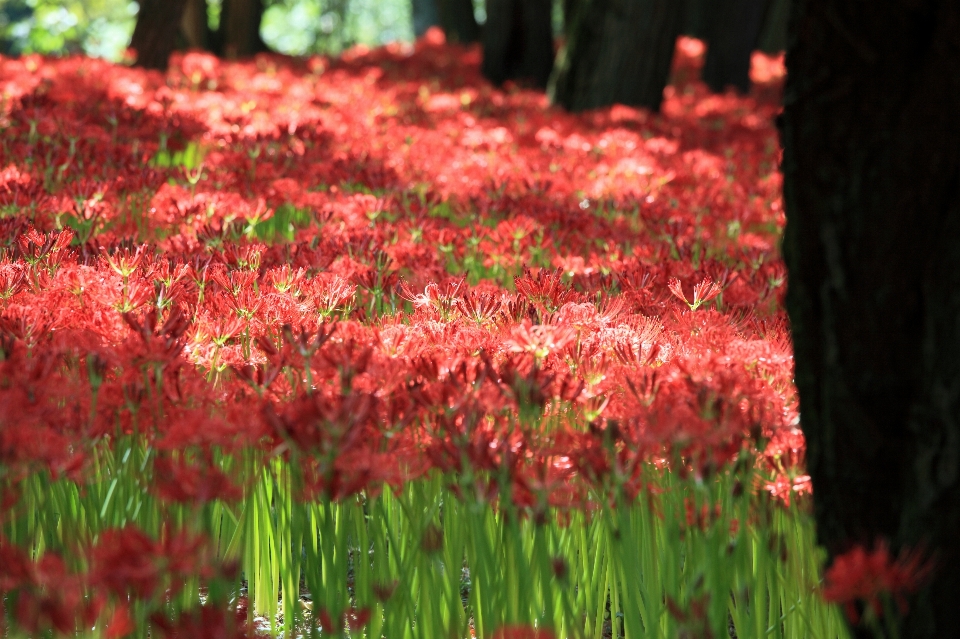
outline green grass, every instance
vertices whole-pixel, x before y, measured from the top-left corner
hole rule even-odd
[[[432,473],[398,487],[374,487],[335,501],[323,495],[301,500],[302,474],[296,456],[286,460],[248,451],[240,456],[216,455],[216,465],[246,486],[241,501],[187,505],[163,503],[149,492],[156,453],[133,435],[98,448],[93,482],[84,486],[38,474],[24,480],[16,517],[3,520],[6,538],[39,556],[51,551],[61,552],[73,570],[84,571],[90,559],[76,550],[94,543],[104,530],[134,524],[155,538],[171,526],[209,535],[219,563],[239,562],[243,572],[219,587],[225,602],[246,583],[251,615],[269,620],[274,634],[298,632],[318,637],[316,619],[338,620],[323,636],[422,638],[487,636],[506,623],[553,629],[558,637],[726,637],[731,623],[738,638],[834,638],[846,636],[838,610],[817,595],[821,559],[806,501],[785,506],[747,488],[757,483],[748,462],[704,480],[668,470],[662,464],[642,463],[634,480],[616,470],[577,507],[561,509],[546,505],[547,491],[535,492],[534,504],[519,508],[509,499],[513,485],[506,472]],[[200,580],[191,580],[178,597],[134,602],[135,637],[150,637],[148,618],[157,610],[173,616],[200,604]],[[369,622],[360,629],[343,624],[350,612],[369,611]]]

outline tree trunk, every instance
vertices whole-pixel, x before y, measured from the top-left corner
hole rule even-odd
[[[223,57],[232,58],[246,57],[268,50],[260,35],[259,31],[264,9],[263,0],[223,0],[221,18],[218,34],[220,53]]]
[[[730,85],[745,94],[749,92],[751,56],[758,43],[770,2],[766,0],[724,0],[716,7],[714,17],[708,38],[708,47],[702,75],[704,81],[714,93],[721,93]]]
[[[440,24],[449,42],[465,44],[475,42],[480,39],[480,28],[476,21],[472,0],[436,0],[439,13]]]
[[[208,25],[206,0],[187,0],[179,28],[188,49],[210,50],[210,30]]]
[[[572,37],[560,57],[551,92],[552,101],[574,112],[615,104],[646,107],[655,111],[659,109],[668,79],[676,41],[682,27],[683,3],[676,0],[590,0],[582,5],[572,27]]]
[[[684,0],[684,17],[683,21],[682,34],[688,36],[707,41],[710,34],[710,26],[715,12],[716,0]]]
[[[419,38],[424,35],[429,28],[440,24],[439,13],[436,0],[412,0],[411,6],[412,22],[415,37]]]
[[[571,32],[570,27],[575,21],[575,16],[579,11],[581,3],[581,0],[562,0],[563,24],[563,34],[565,38],[569,39]]]
[[[552,3],[548,0],[487,0],[487,21],[484,29],[482,74],[497,86],[508,80],[525,80],[540,88],[546,88],[553,66],[554,54],[551,17]]]
[[[832,557],[856,542],[871,546],[877,538],[886,538],[894,550],[922,545],[934,553],[939,570],[910,602],[908,617],[896,620],[902,639],[955,636],[960,623],[960,329],[960,4],[954,0],[798,0],[794,5],[781,130],[787,224],[782,246],[790,277],[786,304],[792,326],[802,426],[808,444],[807,464],[813,483],[818,538]],[[856,629],[856,637],[871,636],[862,628]]]
[[[169,57],[176,45],[177,37],[182,15],[186,4],[186,0],[141,0],[137,20],[130,45],[137,53],[137,66],[152,69],[166,70]]]
[[[769,54],[774,54],[784,51],[787,46],[787,35],[788,23],[792,0],[769,0],[770,4],[757,45],[758,49]]]

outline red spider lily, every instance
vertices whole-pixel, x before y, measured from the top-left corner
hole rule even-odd
[[[184,76],[189,81],[191,88],[198,89],[203,82],[207,88],[211,90],[216,89],[216,82],[220,73],[220,62],[218,58],[207,53],[192,51],[183,54],[179,62],[179,67]]]
[[[221,500],[227,502],[238,500],[242,495],[242,491],[208,458],[199,463],[190,463],[182,458],[175,459],[169,455],[159,455],[154,462],[154,482],[150,489],[161,498],[168,501],[201,505],[213,500]]]
[[[126,605],[118,604],[115,608],[113,613],[106,625],[106,631],[105,636],[109,639],[119,639],[132,633],[135,629],[134,623],[130,616],[129,610]]]
[[[569,326],[555,325],[532,325],[528,320],[515,326],[511,333],[511,338],[505,341],[504,345],[509,352],[531,354],[536,362],[541,362],[552,353],[556,353],[560,351],[568,344],[576,339],[576,331]]]
[[[714,635],[709,627],[707,616],[710,600],[710,594],[706,593],[697,597],[691,598],[686,609],[671,597],[667,595],[666,602],[667,611],[680,623],[680,636],[694,636],[706,639],[713,639]]]
[[[696,82],[667,89],[662,119],[625,106],[575,116],[545,109],[542,95],[516,88],[501,92],[480,81],[476,50],[446,46],[435,38],[408,51],[391,47],[300,65],[273,58],[228,63],[197,53],[177,54],[166,77],[83,57],[0,59],[6,99],[0,105],[0,208],[0,463],[13,483],[42,470],[83,483],[102,447],[134,432],[157,455],[150,489],[160,502],[195,504],[236,497],[239,489],[212,460],[212,449],[299,461],[298,499],[339,498],[440,471],[478,470],[482,477],[454,488],[491,502],[507,495],[528,515],[546,517],[545,504],[573,509],[619,482],[626,495],[639,494],[641,464],[676,453],[680,471],[705,476],[752,444],[761,444],[758,484],[785,499],[806,489],[789,341],[782,313],[783,271],[774,247],[783,216],[772,117],[778,107],[732,96],[708,96]],[[211,569],[195,539],[165,528],[159,541],[129,530],[105,534],[93,553],[89,588],[160,599],[175,578]],[[68,624],[70,599],[28,565],[24,623],[39,632]],[[243,636],[253,630],[206,606],[175,620],[154,618],[152,632],[165,636]],[[202,174],[148,160],[188,150],[203,156]],[[681,73],[694,68],[703,47],[685,40],[677,59]],[[720,294],[725,311],[678,312],[672,294],[696,309]],[[105,632],[123,634],[125,608],[104,599],[114,617]],[[263,228],[283,224],[283,212],[294,211],[289,227],[263,243]],[[51,560],[45,574],[80,583]],[[395,292],[415,304],[412,314],[396,307]],[[697,283],[690,303],[678,282]],[[692,523],[706,525],[710,514],[693,510]],[[517,628],[518,636],[536,636],[545,630]]]
[[[51,309],[35,305],[23,305],[11,304],[5,309],[0,319],[0,330],[22,341],[32,349],[42,341],[49,340],[52,332],[58,328],[61,322],[59,318],[51,312]]]
[[[314,307],[322,317],[328,317],[338,309],[348,304],[349,300],[353,298],[357,290],[356,285],[350,283],[341,277],[334,275],[329,277],[318,277],[305,283],[303,290],[305,295],[312,300]]]
[[[240,609],[232,610],[225,610],[221,607],[207,604],[193,610],[183,612],[174,622],[158,612],[151,616],[151,622],[165,639],[246,639],[259,636],[245,619],[245,611]]]
[[[173,307],[162,325],[158,325],[158,314],[156,308],[150,308],[140,321],[134,313],[124,313],[122,317],[125,323],[132,329],[142,342],[144,353],[142,357],[146,360],[163,364],[171,363],[180,353],[185,346],[181,339],[189,326],[188,320],[179,308]]]
[[[150,599],[157,593],[164,575],[163,566],[158,560],[156,542],[137,529],[131,527],[121,530],[109,530],[102,534],[94,553],[94,580],[102,585],[110,592],[121,598],[132,594],[144,600]]]
[[[453,309],[458,305],[460,294],[465,282],[461,279],[453,281],[440,285],[432,282],[427,285],[422,294],[415,294],[406,282],[401,281],[397,287],[400,297],[410,302],[417,308],[429,308],[434,310],[442,320],[450,320]]]
[[[361,631],[368,624],[372,614],[371,610],[367,607],[360,609],[354,609],[341,613],[340,618],[335,620],[326,608],[320,608],[318,615],[323,631],[330,634],[336,634],[342,631],[349,622],[350,631]]]
[[[491,636],[491,639],[555,639],[555,635],[552,631],[545,629],[522,625],[509,625],[498,628]]]
[[[110,529],[100,534],[98,541],[91,551],[91,567],[87,577],[89,582],[124,601],[130,595],[149,602],[159,595],[175,597],[190,578],[211,579],[232,579],[236,577],[234,565],[220,565],[213,561],[214,554],[205,537],[184,531],[164,531],[159,540],[153,540],[135,527],[128,526],[122,529]]]
[[[89,627],[99,616],[103,600],[84,596],[84,581],[82,576],[68,572],[62,559],[54,553],[47,553],[37,561],[32,561],[24,551],[11,545],[0,536],[0,596],[6,597],[14,591],[17,595],[17,602],[14,614],[18,625],[33,636],[52,629],[64,634],[73,634],[79,622]]]
[[[774,480],[769,482],[765,482],[764,487],[771,495],[781,501],[786,507],[790,506],[793,495],[801,496],[812,493],[812,481],[809,475],[801,475],[791,478],[782,474],[777,474]]]
[[[106,254],[105,259],[111,268],[118,274],[127,279],[136,272],[140,265],[144,257],[144,247],[140,246],[133,250],[120,250],[113,254]]]
[[[576,296],[575,292],[567,288],[562,282],[562,271],[558,269],[549,273],[542,270],[534,276],[528,269],[522,277],[515,278],[515,285],[518,291],[528,299],[531,303],[549,313],[558,309]]]
[[[479,291],[466,291],[461,297],[457,298],[456,304],[458,310],[464,317],[481,326],[491,323],[495,323],[500,314],[503,303],[503,298],[492,293]]]
[[[691,310],[696,310],[700,306],[720,294],[723,290],[722,286],[708,278],[706,278],[694,286],[692,301],[688,301],[683,291],[679,279],[673,278],[668,283],[669,290],[678,298],[690,307]]]
[[[271,268],[266,273],[264,279],[272,285],[277,292],[282,293],[290,292],[298,293],[305,279],[305,272],[303,268],[292,270],[289,264],[284,264],[277,268]]]
[[[21,253],[29,262],[34,263],[44,258],[56,256],[56,264],[62,257],[62,251],[68,247],[74,236],[73,230],[66,229],[56,234],[45,235],[32,228],[16,238]]]
[[[285,450],[303,460],[300,468],[303,474],[305,495],[326,493],[333,499],[353,494],[385,477],[390,465],[384,465],[386,456],[378,452],[381,434],[371,421],[378,405],[372,396],[360,392],[349,395],[331,398],[318,395],[307,395],[283,407],[283,411],[278,413],[274,407],[268,404],[265,409],[265,418],[273,430],[274,441],[280,450]]]
[[[855,603],[862,601],[875,616],[883,616],[881,597],[892,596],[902,615],[908,610],[906,595],[915,592],[926,581],[933,569],[933,564],[921,549],[903,550],[895,561],[891,556],[886,542],[881,540],[871,551],[859,545],[836,557],[825,575],[825,583],[822,593],[825,600],[842,604],[850,621],[856,625],[861,617]]]
[[[27,275],[25,266],[18,263],[8,263],[0,263],[0,298],[4,303],[25,288]]]

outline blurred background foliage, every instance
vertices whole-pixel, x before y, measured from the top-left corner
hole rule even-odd
[[[58,54],[83,53],[116,61],[122,58],[134,28],[139,5],[134,0],[0,0],[0,54],[15,55],[27,53]],[[394,41],[413,41],[414,31],[411,15],[413,0],[265,0],[265,9],[260,31],[264,43],[274,51],[291,55],[318,53],[335,54],[354,44],[376,46]],[[784,31],[786,2],[774,2],[773,11],[779,14],[770,21],[777,33],[767,33],[761,39],[760,48],[773,52],[782,49],[785,43],[778,32]],[[710,3],[687,0],[687,32],[697,36],[703,31],[704,7]],[[208,23],[213,31],[217,28],[222,0],[208,0]],[[555,0],[553,15],[554,33],[562,30],[564,0]],[[482,25],[486,21],[485,0],[473,0],[476,22]]]
[[[58,54],[81,53],[116,60],[120,59],[129,42],[135,23],[139,3],[128,0],[0,0],[0,52],[9,55],[27,53]],[[374,46],[397,40],[413,41],[410,0],[267,0],[261,28],[262,38],[272,50],[293,55],[312,53],[335,53],[354,44]],[[218,24],[220,2],[208,2],[208,21],[214,30]],[[478,22],[484,22],[483,0],[475,3]]]
[[[86,53],[93,56],[117,59],[121,56],[129,41],[135,22],[138,4],[130,0],[0,0],[0,51],[7,54],[34,53]]]

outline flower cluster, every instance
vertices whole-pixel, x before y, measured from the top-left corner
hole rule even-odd
[[[416,447],[456,409],[457,427],[501,437],[522,408],[609,421],[635,447],[675,445],[727,456],[748,433],[771,440],[796,423],[789,350],[780,306],[785,274],[774,249],[781,215],[770,105],[732,96],[708,96],[697,82],[669,88],[663,117],[621,107],[575,116],[557,112],[533,92],[492,89],[477,78],[477,50],[423,44],[412,51],[396,46],[332,61],[318,58],[297,62],[268,57],[227,65],[194,53],[175,59],[166,77],[83,58],[2,60],[5,92],[0,192],[5,246],[0,271],[4,347],[3,462],[22,473],[39,464],[58,473],[81,473],[87,443],[116,429],[148,433],[163,450],[287,441],[313,451],[329,449],[357,483],[401,477],[400,465],[378,463],[378,453],[423,470]],[[229,483],[182,461],[163,467],[180,485],[155,487],[168,498],[203,500],[231,492]],[[696,47],[680,42],[677,69],[695,64]],[[577,428],[563,437],[565,446],[590,446]],[[556,442],[539,442],[535,454],[549,456]],[[379,437],[399,429],[386,449]]]
[[[151,479],[141,484],[160,503],[199,506],[236,500],[251,487],[219,465],[221,455],[252,450],[298,462],[300,497],[338,499],[407,482],[435,470],[478,477],[477,492],[497,500],[508,477],[509,496],[519,507],[584,505],[589,492],[617,487],[638,494],[642,462],[666,459],[703,478],[749,450],[778,498],[806,489],[788,333],[781,304],[786,276],[776,248],[783,219],[772,99],[783,73],[768,59],[755,97],[712,96],[693,78],[702,47],[683,39],[661,115],[619,106],[574,116],[548,106],[543,95],[509,86],[499,91],[480,80],[478,49],[430,43],[349,52],[339,60],[266,56],[230,64],[195,52],[174,58],[166,75],[79,57],[0,59],[0,481],[11,487],[40,472],[82,485],[97,478],[102,444],[137,440],[150,450]],[[103,586],[120,600],[132,589],[140,599],[155,595],[159,577],[183,572],[174,560],[192,540],[128,534],[102,538],[93,565],[138,555],[144,563],[115,571]],[[41,599],[22,622],[58,627],[57,603]],[[63,573],[50,554],[19,586]],[[542,635],[508,628],[502,636]]]
[[[183,533],[170,533],[155,541],[135,527],[106,530],[90,551],[92,564],[86,572],[74,569],[57,553],[48,552],[38,561],[31,560],[23,550],[0,539],[0,596],[12,604],[13,616],[19,628],[34,636],[53,631],[63,635],[73,635],[77,628],[100,628],[103,636],[111,639],[127,636],[135,628],[129,603],[176,595],[189,578],[236,578],[224,573],[211,562],[210,546],[203,538]],[[239,639],[250,635],[250,630],[242,617],[225,614],[226,602],[220,601],[217,606],[206,604],[174,621],[155,615],[152,621],[164,637],[218,636]]]
[[[852,623],[858,623],[860,619],[857,603],[863,603],[874,618],[883,616],[884,612],[881,599],[892,596],[902,615],[907,612],[906,595],[915,592],[927,578],[933,568],[932,562],[918,549],[902,551],[897,559],[892,558],[887,544],[882,541],[876,544],[872,551],[858,544],[846,552],[835,557],[825,576],[826,582],[822,593],[826,600],[843,604],[845,612]]]

